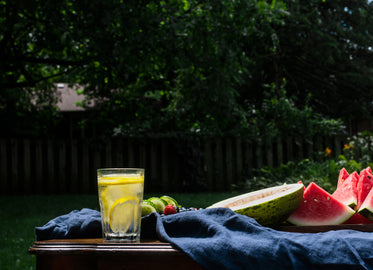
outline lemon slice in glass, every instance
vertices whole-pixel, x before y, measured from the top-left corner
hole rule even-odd
[[[135,219],[136,222],[139,209],[139,200],[135,197],[131,196],[127,196],[118,199],[113,203],[110,209],[109,218],[109,223],[111,228],[114,233],[126,233],[132,224]],[[133,226],[137,227],[137,224],[133,224]]]

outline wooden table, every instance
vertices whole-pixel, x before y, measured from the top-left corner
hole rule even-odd
[[[39,270],[69,270],[75,269],[83,270],[87,269],[91,270],[100,269],[134,269],[138,270],[145,269],[149,270],[158,269],[166,270],[167,269],[177,270],[190,269],[204,269],[187,255],[181,251],[174,248],[168,243],[157,241],[142,241],[139,243],[114,243],[105,241],[102,239],[69,239],[67,240],[56,240],[36,241],[29,249],[29,253],[36,255],[36,268]]]
[[[36,255],[37,270],[51,269],[60,270],[65,270],[76,269],[83,270],[88,269],[92,270],[99,269],[134,269],[138,270],[142,269],[151,270],[159,269],[164,270],[170,269],[174,270],[195,269],[203,269],[200,265],[183,252],[172,247],[171,244],[158,241],[143,240],[139,243],[119,243],[107,242],[102,239],[70,239],[66,240],[56,240],[36,241],[29,249],[30,253]],[[351,229],[361,231],[373,232],[373,224],[367,225],[341,225],[319,226],[282,226],[275,228],[278,230],[292,232],[313,233],[324,232],[332,230]]]

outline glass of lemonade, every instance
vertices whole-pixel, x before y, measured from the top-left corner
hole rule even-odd
[[[97,170],[98,182],[98,192],[101,215],[102,228],[103,238],[106,240],[121,241],[136,242],[140,240],[141,212],[141,206],[143,198],[144,182],[144,169],[130,168],[106,168]]]

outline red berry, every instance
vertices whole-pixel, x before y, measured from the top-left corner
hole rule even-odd
[[[164,209],[163,213],[165,214],[163,215],[168,215],[177,213],[177,212],[174,206],[172,205],[167,205]]]

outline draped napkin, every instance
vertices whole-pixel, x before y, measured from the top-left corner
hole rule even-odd
[[[343,230],[318,233],[302,233],[284,232],[262,226],[253,219],[236,213],[226,208],[217,208],[194,211],[188,211],[172,215],[164,216],[154,213],[142,218],[142,238],[148,238],[157,239],[171,243],[174,247],[183,251],[206,269],[258,269],[268,270],[272,269],[281,270],[297,269],[301,270],[314,269],[373,269],[373,233],[350,230]],[[90,226],[98,221],[99,211],[83,209],[84,214],[80,215],[78,211],[57,218],[49,222],[45,226],[36,228],[37,240],[59,238],[75,238],[90,237],[95,238],[101,233],[98,225]],[[86,215],[90,212],[92,219]],[[73,222],[68,226],[66,222]]]

